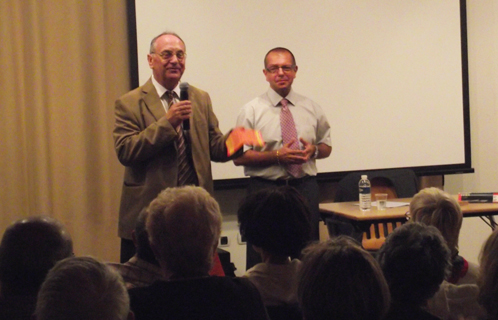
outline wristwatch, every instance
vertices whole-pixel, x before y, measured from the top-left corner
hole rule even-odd
[[[318,157],[319,151],[318,147],[319,146],[315,145],[315,151],[312,157],[314,159],[316,159]]]

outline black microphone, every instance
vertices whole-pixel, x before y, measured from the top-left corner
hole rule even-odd
[[[179,88],[180,86],[180,101],[189,100],[189,93],[188,95],[189,84],[186,82],[181,82]],[[183,121],[183,129],[186,130],[190,130],[190,123],[189,119],[187,119]]]

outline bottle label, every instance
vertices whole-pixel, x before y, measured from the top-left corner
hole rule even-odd
[[[371,191],[371,188],[369,187],[359,187],[359,193],[364,194],[368,193],[369,195]]]
[[[359,187],[359,203],[360,209],[364,211],[366,210],[370,210],[371,206],[371,188],[369,187]]]

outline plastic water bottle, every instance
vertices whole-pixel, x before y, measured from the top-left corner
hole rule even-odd
[[[361,210],[363,211],[367,211],[371,209],[371,185],[369,180],[368,179],[367,175],[361,175],[361,179],[359,182],[359,205]]]

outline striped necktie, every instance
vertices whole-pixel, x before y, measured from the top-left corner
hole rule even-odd
[[[290,146],[291,149],[299,149],[299,142],[296,128],[294,120],[292,115],[288,107],[288,99],[282,99],[280,103],[281,104],[280,121],[283,143],[286,144],[293,139],[295,139],[293,143]],[[302,164],[290,164],[286,166],[286,170],[294,177],[300,177],[302,170]]]
[[[192,185],[198,185],[197,177],[188,153],[185,136],[181,124],[176,129],[177,133],[176,140],[177,152],[178,174],[177,186]],[[174,93],[171,91],[167,91],[166,93],[168,104],[168,109],[172,106],[175,100],[174,97]]]

